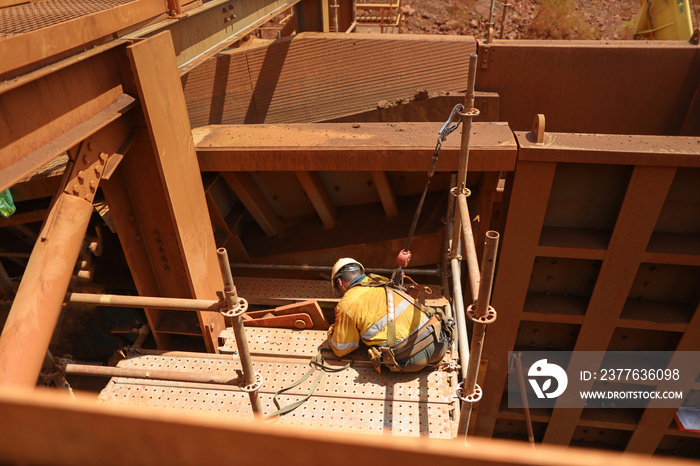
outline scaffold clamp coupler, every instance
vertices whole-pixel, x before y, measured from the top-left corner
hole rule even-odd
[[[478,402],[482,398],[483,394],[481,387],[477,384],[475,384],[474,392],[469,395],[463,395],[464,381],[463,381],[458,384],[456,391],[457,396],[461,401],[465,402],[474,403]]]
[[[493,323],[497,318],[497,312],[492,306],[488,306],[486,314],[480,317],[477,317],[475,308],[474,304],[468,306],[466,313],[473,322],[479,323],[487,325]]]
[[[461,117],[467,117],[472,118],[476,117],[480,115],[480,111],[479,110],[475,108],[471,108],[470,110],[462,112],[463,111],[458,112]]]
[[[264,379],[263,378],[259,373],[255,373],[255,381],[252,383],[248,385],[241,385],[240,387],[242,391],[247,392],[249,393],[258,391],[261,387],[263,383]]]
[[[238,298],[238,304],[230,308],[223,308],[219,310],[221,314],[226,317],[236,317],[240,316],[246,312],[248,308],[248,302],[243,298]]]
[[[463,194],[468,198],[471,194],[471,190],[465,187],[455,187],[450,190],[450,192],[454,197],[458,197],[458,196]]]

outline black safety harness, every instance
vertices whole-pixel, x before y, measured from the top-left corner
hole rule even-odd
[[[452,331],[452,325],[443,325],[443,315],[434,309],[423,305],[412,297],[403,289],[390,280],[375,274],[368,274],[369,281],[358,282],[356,286],[371,287],[384,287],[387,294],[387,340],[386,345],[371,346],[368,351],[372,363],[377,371],[381,373],[381,365],[387,366],[392,372],[399,372],[403,371],[402,363],[419,353],[432,344],[441,341],[443,327],[447,332],[447,338],[451,339]],[[396,335],[394,313],[394,292],[400,296],[418,309],[428,317],[428,321],[399,343],[395,342]]]

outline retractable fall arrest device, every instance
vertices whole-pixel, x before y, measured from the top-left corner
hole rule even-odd
[[[458,128],[462,120],[462,113],[465,107],[461,104],[457,104],[453,109],[449,117],[439,131],[437,142],[434,152],[432,161],[428,170],[426,182],[414,216],[404,248],[399,253],[397,257],[396,263],[398,267],[393,274],[391,280],[396,286],[402,287],[404,275],[403,268],[407,267],[411,258],[410,245],[414,235],[430,182],[435,172],[439,154],[442,144],[450,134]],[[452,122],[457,118],[456,123]]]

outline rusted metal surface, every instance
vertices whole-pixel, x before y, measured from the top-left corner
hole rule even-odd
[[[123,175],[131,206],[127,205],[119,214],[125,217],[115,219],[118,233],[136,241],[135,247],[125,250],[129,263],[150,268],[151,277],[144,271],[147,282],[135,284],[139,290],[151,287],[153,277],[157,284],[157,294],[172,297],[206,299],[213,300],[222,285],[216,254],[216,246],[212,229],[203,225],[211,225],[203,187],[192,141],[172,43],[170,34],[166,32],[129,46],[127,50],[135,80],[136,88],[146,119],[148,138],[141,136],[134,143],[118,169]],[[223,326],[223,318],[218,313],[198,312],[193,327],[198,327],[208,351],[217,351],[216,336]],[[150,315],[154,336],[168,330],[162,315]],[[140,232],[132,237],[129,231],[137,220]],[[137,257],[129,259],[130,254],[138,256],[147,253],[147,260]],[[173,138],[172,134],[180,134],[184,137]],[[176,326],[173,333],[180,333]]]
[[[504,435],[508,430],[505,421],[517,420],[522,430],[512,435],[527,438],[523,414],[507,410],[500,395],[507,368],[497,352],[512,349],[545,348],[549,341],[555,348],[585,351],[594,349],[635,348],[677,350],[689,349],[691,339],[696,339],[697,296],[686,295],[684,289],[697,289],[698,278],[690,264],[697,264],[697,250],[691,237],[697,237],[698,199],[691,187],[697,171],[692,138],[674,137],[547,133],[539,145],[526,132],[515,132],[523,141],[511,197],[493,303],[499,311],[499,321],[492,329],[483,355],[490,361],[476,432],[487,435]],[[590,427],[606,433],[607,444],[615,448],[649,452],[664,450],[665,441],[677,435],[668,428],[674,414],[651,408],[628,419],[618,409],[604,413],[556,409],[550,413],[532,412],[534,433],[551,443],[594,446],[595,439],[587,434]],[[671,284],[681,281],[687,284],[680,287]]]
[[[533,141],[529,133],[515,131],[520,147],[519,160],[536,161],[553,161],[562,162],[661,166],[688,167],[700,167],[700,137],[688,136],[662,136],[550,133],[546,133],[543,145]]]
[[[41,369],[62,305],[83,241],[92,212],[92,204],[85,199],[64,193],[58,197],[43,228],[40,239],[35,245],[0,338],[0,387],[12,387],[33,388]]]
[[[436,371],[419,374],[377,374],[371,364],[355,366],[341,372],[327,373],[314,392],[313,398],[296,410],[280,418],[276,423],[295,426],[306,425],[326,429],[350,432],[391,432],[395,435],[426,436],[434,438],[451,438],[453,426],[450,417],[452,394],[448,373]],[[244,418],[249,416],[247,394],[229,385],[208,385],[178,381],[137,380],[120,377],[113,379],[99,397],[104,403],[137,406],[152,406],[234,414]],[[120,362],[119,367],[146,370],[155,369],[188,373],[194,378],[236,373],[241,367],[237,356],[230,360],[189,356],[148,355],[134,357]],[[276,390],[290,385],[309,368],[307,359],[255,360],[255,364],[264,381],[259,393],[265,413],[275,411],[271,398]],[[288,392],[284,401],[296,401],[308,392],[314,380],[310,379]],[[307,333],[288,330],[281,332],[264,329],[270,339],[286,334]],[[267,354],[279,354],[288,351],[284,346],[268,349]],[[312,338],[305,345],[305,353],[317,352]]]
[[[442,122],[456,104],[464,104],[464,91],[432,91],[428,90],[427,95],[418,91],[413,97],[408,99],[404,98],[383,102],[381,106],[375,105],[358,112],[327,120],[323,122],[425,122],[429,121],[436,122]],[[499,97],[497,93],[475,91],[475,101],[474,106],[480,110],[480,114],[474,118],[473,122],[494,122],[501,121],[499,117]]]
[[[299,0],[210,0],[206,2],[194,2],[182,9],[183,13],[155,24],[146,26],[139,30],[124,36],[130,39],[145,38],[166,31],[171,33],[175,47],[176,58],[180,75],[184,74],[200,65],[204,61],[226,48],[287,9],[296,4]]]
[[[316,122],[363,110],[385,100],[413,97],[417,89],[453,90],[466,88],[466,81],[463,70],[465,58],[476,51],[476,43],[472,37],[458,36],[347,34],[326,34],[309,32],[278,40],[269,45],[245,50],[226,51],[191,71],[185,81],[185,93],[193,127],[214,124]],[[311,79],[315,86],[306,86]],[[335,73],[326,73],[331,68]]]
[[[505,386],[508,364],[505,355],[508,351],[513,349],[529,284],[542,224],[544,220],[556,165],[555,163],[530,162],[519,162],[513,185],[511,199],[500,253],[499,270],[494,284],[493,305],[500,313],[499,323],[491,329],[490,344],[484,348],[483,357],[489,361],[489,371],[482,388],[488,395],[480,401],[480,414],[476,421],[476,435],[492,436],[498,416],[501,397]]]
[[[310,358],[316,355],[319,348],[329,348],[327,341],[327,332],[321,331],[295,331],[286,329],[264,328],[251,327],[246,329],[250,352],[255,356],[262,356],[270,354],[283,354],[301,358]],[[232,330],[228,328],[221,332],[220,337],[226,342],[220,349],[221,353],[228,354],[236,352],[235,340]]]
[[[275,279],[240,277],[236,279],[237,286],[241,294],[245,296],[251,304],[278,304],[285,301],[303,301],[309,299],[316,299],[320,301],[331,302],[337,302],[339,299],[334,295],[328,281],[318,280]]]
[[[268,236],[274,236],[278,234],[281,228],[281,220],[261,189],[257,185],[249,173],[243,173],[231,171],[225,171],[221,176],[225,179],[230,188],[234,191],[245,207],[265,233]]]
[[[203,171],[292,171],[300,170],[321,171],[426,171],[435,147],[435,138],[441,124],[435,123],[364,123],[359,126],[348,123],[320,123],[316,124],[246,125],[221,125],[196,128],[193,132],[200,166]],[[507,125],[499,123],[474,123],[471,137],[469,171],[511,171],[514,167],[516,148],[513,136]],[[446,140],[442,147],[437,167],[438,172],[456,170],[459,162],[460,141],[454,137]]]
[[[570,364],[578,364],[577,359],[585,351],[604,351],[608,349],[619,318],[628,296],[649,241],[676,173],[676,167],[659,167],[637,166],[634,170],[625,194],[608,247],[608,253],[603,261],[587,307],[585,317],[578,335]],[[544,436],[544,442],[564,444],[569,444],[583,409],[556,409],[556,405]]]
[[[332,201],[328,192],[320,176],[317,172],[301,171],[294,171],[297,177],[322,222],[325,229],[330,229],[334,227],[336,223],[336,208]]]
[[[671,41],[571,41],[495,40],[490,43],[480,43],[477,88],[482,91],[498,92],[500,99],[500,118],[509,123],[514,130],[529,130],[533,118],[538,112],[547,116],[549,131],[582,133],[679,135],[684,117],[696,91],[700,65],[697,59],[697,45]],[[654,89],[655,99],[639,98]],[[550,72],[552,63],[557,63],[557,73]],[[660,69],[666,69],[668,73],[656,73]],[[567,104],[562,105],[564,95]]]
[[[88,2],[73,0],[49,0],[0,9],[0,54],[5,58],[0,66],[0,76],[84,45],[93,42],[100,41],[118,31],[132,26],[165,12],[165,5],[160,0],[103,0]]]
[[[535,446],[535,440],[530,411],[529,407],[523,370],[522,366],[521,353],[517,353],[512,355],[512,358],[515,362],[521,401],[523,405],[523,410],[528,436],[528,440],[532,445],[534,449]],[[505,5],[504,10],[505,12]]]
[[[258,326],[269,327],[275,327],[307,329],[328,329],[329,325],[318,303],[314,300],[309,300],[298,303],[295,303],[270,309],[255,311],[248,311],[244,316],[244,324],[248,327]]]
[[[2,391],[0,395],[0,408],[5,422],[0,423],[0,460],[7,463],[56,464],[97,463],[109,466],[132,463],[136,457],[150,464],[198,464],[204,461],[223,464],[231,461],[233,450],[238,462],[263,466],[279,464],[281,459],[290,466],[306,466],[311,463],[327,462],[330,457],[337,466],[356,465],[358,458],[372,458],[379,462],[409,465],[438,464],[446,466],[469,464],[481,466],[537,466],[554,463],[564,466],[597,466],[602,463],[614,466],[682,466],[690,463],[674,459],[578,449],[565,449],[543,446],[534,451],[529,446],[509,441],[474,438],[469,448],[450,442],[392,436],[351,435],[308,427],[278,425],[262,421],[243,422],[230,415],[217,415],[213,413],[194,413],[191,409],[169,410],[119,405],[95,404],[93,400],[70,400],[55,393]],[[113,432],[119,432],[119,442],[115,442]]]
[[[625,452],[644,453],[653,453],[656,449],[660,447],[660,444],[669,431],[668,425],[672,423],[677,411],[676,409],[667,409],[655,407],[652,405],[647,407],[639,420],[637,427],[630,438],[625,448]],[[698,342],[700,339],[700,302],[695,309],[693,315],[683,336],[675,348],[676,352],[691,351],[697,350]],[[675,361],[671,360],[669,366],[673,365]],[[669,390],[678,388],[669,387]]]
[[[122,86],[119,58],[124,48],[116,48],[71,65],[15,88],[2,92],[0,98],[3,108],[3,118],[0,124],[0,185],[6,186],[41,166],[51,158],[60,155],[70,146],[93,134],[111,120],[113,125],[126,125],[121,117],[117,122],[119,110],[130,104]],[[37,157],[33,164],[22,161],[26,157]],[[22,170],[6,170],[13,166],[22,166]],[[41,111],[30,111],[26,109],[41,109]]]

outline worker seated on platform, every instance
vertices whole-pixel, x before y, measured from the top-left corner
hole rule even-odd
[[[335,263],[332,270],[332,288],[342,296],[335,309],[335,322],[328,331],[328,337],[331,348],[337,356],[341,357],[350,353],[359,347],[361,341],[366,344],[373,364],[377,370],[383,365],[396,372],[415,372],[427,367],[433,367],[439,364],[451,343],[454,324],[451,320],[447,321],[442,311],[422,305],[386,278],[375,274],[366,275],[363,265],[351,258],[342,258]]]

